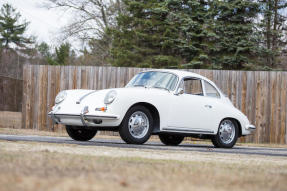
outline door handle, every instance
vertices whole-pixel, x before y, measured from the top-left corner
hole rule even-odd
[[[205,105],[206,108],[210,108],[211,110],[212,106],[210,105]]]

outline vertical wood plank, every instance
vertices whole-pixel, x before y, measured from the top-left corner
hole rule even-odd
[[[201,74],[215,82],[232,101],[237,108],[247,115],[251,122],[257,126],[257,130],[254,136],[248,136],[239,140],[242,142],[272,143],[287,143],[287,72],[261,72],[201,70],[187,70]],[[23,67],[23,84],[22,97],[23,103],[22,108],[23,116],[22,120],[23,124],[23,128],[30,128],[42,130],[58,130],[62,128],[61,126],[53,126],[50,118],[47,118],[47,112],[49,112],[54,104],[55,97],[60,90],[80,88],[91,89],[101,89],[118,87],[122,87],[137,73],[148,69],[145,68],[128,68],[106,67],[99,67],[59,66],[33,66],[29,65]]]

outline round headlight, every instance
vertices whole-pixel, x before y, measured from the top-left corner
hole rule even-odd
[[[108,92],[105,97],[104,102],[105,104],[109,104],[113,102],[115,99],[117,95],[117,92],[114,90],[112,90]]]
[[[65,99],[67,95],[66,91],[62,91],[56,96],[55,100],[55,103],[58,104],[64,100]]]

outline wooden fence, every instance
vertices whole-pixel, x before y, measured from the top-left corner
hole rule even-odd
[[[22,87],[23,83],[22,80],[13,78],[11,77],[1,76],[1,73],[0,75],[0,111],[11,111],[18,112],[22,110]]]
[[[256,125],[257,129],[255,134],[240,139],[243,142],[268,143],[276,143],[287,144],[287,138],[287,72],[244,71],[201,70],[188,70],[193,72],[198,73],[214,81],[221,89],[232,101],[236,107],[246,114],[252,123]],[[60,126],[53,125],[51,120],[47,116],[48,112],[54,104],[54,99],[58,92],[65,89],[73,89],[77,88],[90,89],[102,89],[107,88],[122,87],[137,73],[146,69],[138,68],[95,67],[63,66],[49,66],[25,65],[23,71],[23,105],[22,109],[23,113],[23,128],[30,128],[42,130],[56,131]]]

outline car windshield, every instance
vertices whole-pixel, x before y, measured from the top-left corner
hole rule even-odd
[[[131,81],[128,83],[126,87],[143,87],[156,88],[165,89],[171,91],[175,89],[176,84],[177,80],[177,76],[173,74],[165,72],[151,71],[149,72],[144,72],[140,73],[133,77]]]

